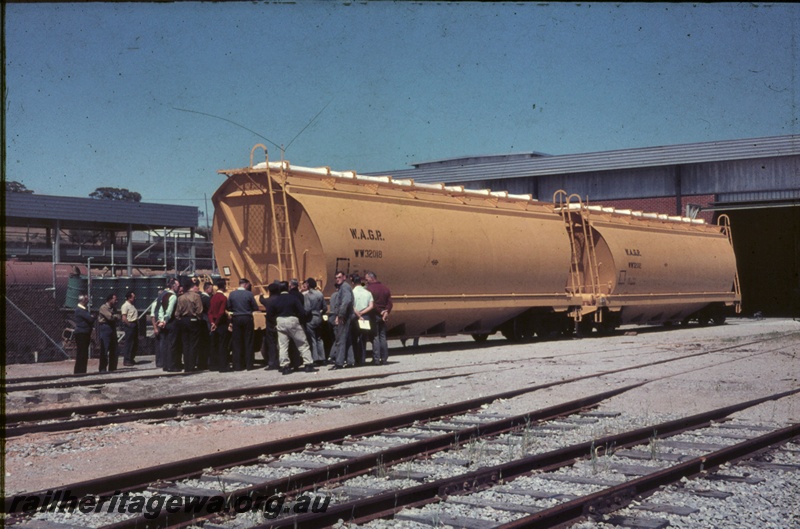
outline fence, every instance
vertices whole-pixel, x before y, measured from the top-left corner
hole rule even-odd
[[[7,364],[62,360],[74,357],[74,344],[64,338],[64,332],[67,327],[64,312],[60,310],[52,295],[52,288],[39,285],[7,285],[5,295],[5,360]]]
[[[5,364],[59,361],[75,358],[76,347],[72,334],[74,326],[71,319],[74,310],[58,306],[52,295],[52,288],[39,285],[15,285],[7,287],[5,295]],[[139,311],[139,339],[137,356],[150,355],[155,354],[155,342],[148,324],[150,307]],[[93,331],[90,346],[90,358],[97,358],[100,346],[96,331]],[[122,362],[123,340],[123,332],[120,328],[118,332],[120,362]]]

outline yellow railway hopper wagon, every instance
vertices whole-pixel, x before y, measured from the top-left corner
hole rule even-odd
[[[608,331],[621,324],[649,324],[683,322],[696,318],[702,324],[724,322],[727,307],[735,306],[738,312],[741,301],[736,265],[727,217],[721,216],[719,225],[710,225],[698,219],[588,205],[568,200],[566,204],[555,204],[566,220],[574,251],[572,273],[577,289],[584,297],[580,327],[587,331],[594,327],[601,331]],[[553,202],[564,202],[565,193],[561,192]]]
[[[258,295],[272,280],[314,277],[328,298],[334,291],[334,271],[363,274],[370,270],[392,290],[394,309],[387,325],[390,337],[471,334],[479,339],[499,329],[512,338],[530,336],[537,327],[550,327],[552,321],[567,321],[566,315],[580,301],[565,288],[570,276],[571,246],[563,219],[553,211],[553,205],[532,200],[530,196],[392,179],[388,176],[373,177],[321,168],[293,167],[288,161],[253,163],[249,167],[218,171],[227,178],[212,198],[215,208],[213,231],[216,258],[222,275],[234,284],[243,276],[251,280]]]

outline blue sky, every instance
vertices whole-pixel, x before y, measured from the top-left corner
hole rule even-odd
[[[794,4],[596,4],[351,2],[300,2],[292,4],[248,3],[138,3],[6,4],[6,179],[20,181],[39,194],[86,196],[99,186],[123,187],[141,193],[145,201],[203,206],[223,180],[216,170],[248,165],[250,148],[265,139],[287,146],[285,157],[294,164],[370,172],[406,168],[412,163],[468,155],[537,151],[564,154],[800,133],[798,110],[800,86],[800,9]],[[280,150],[269,144],[271,159],[280,159]]]

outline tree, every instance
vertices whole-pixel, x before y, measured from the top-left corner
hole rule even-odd
[[[23,184],[17,181],[6,181],[5,186],[6,192],[11,193],[22,193],[31,194],[35,192],[29,189]]]
[[[124,188],[104,187],[100,187],[88,195],[89,197],[97,199],[118,200],[123,201],[140,202],[142,197],[140,193],[131,191]]]

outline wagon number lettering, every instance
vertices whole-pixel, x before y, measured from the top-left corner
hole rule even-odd
[[[365,229],[353,228],[349,228],[352,239],[361,240],[365,240],[382,241],[386,239],[384,239],[380,230]]]
[[[356,258],[367,258],[382,259],[382,250],[359,249],[355,249],[354,252]]]
[[[627,256],[637,257],[641,257],[640,249],[636,248],[625,248],[625,252]],[[641,262],[628,262],[628,269],[641,269]]]

